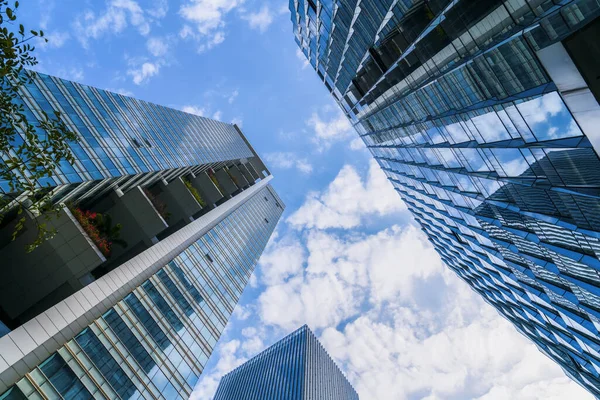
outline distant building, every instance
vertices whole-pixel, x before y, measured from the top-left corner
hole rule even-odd
[[[59,233],[28,255],[24,249],[39,216],[28,216],[28,230],[11,242],[12,225],[6,223],[0,230],[0,399],[188,399],[285,207],[269,183],[272,177],[237,126],[216,121],[46,75],[34,74],[34,82],[23,90],[21,98],[32,125],[41,111],[60,110],[70,128],[78,134],[81,142],[71,145],[76,158],[75,164],[62,163],[56,174],[40,184],[53,190],[53,200],[64,207],[52,221]],[[98,217],[123,225],[118,239],[100,231]],[[0,182],[0,190],[9,189]],[[127,245],[116,245],[122,239]]]
[[[214,400],[358,400],[358,395],[341,371],[334,362],[309,328],[305,325],[273,345],[223,377],[219,385]]]
[[[290,7],[296,42],[422,227],[446,264],[572,377],[594,395],[600,397],[600,129],[600,2],[585,0],[561,1],[523,0],[291,0]]]

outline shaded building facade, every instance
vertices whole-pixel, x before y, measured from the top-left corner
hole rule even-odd
[[[523,0],[495,1],[353,1],[290,1],[296,41],[441,256],[445,263],[575,380],[596,396],[600,396],[600,219],[600,144],[599,67],[600,4],[596,1],[527,1]]]
[[[21,98],[31,120],[41,110],[59,109],[81,141],[73,146],[76,162],[72,165],[61,164],[59,171],[40,186],[50,185],[56,203],[63,205],[58,216],[52,220],[58,234],[27,255],[22,244],[29,240],[27,230],[13,242],[4,239],[0,251],[3,262],[0,271],[0,396],[1,400],[55,398],[188,399],[249,278],[283,211],[283,203],[268,182],[273,178],[238,127],[37,73]],[[122,225],[119,239],[128,242],[123,246],[104,246],[109,238],[97,239],[98,214]],[[29,224],[44,216],[29,215]],[[12,229],[10,224],[4,225],[1,234]]]
[[[223,377],[215,395],[215,400],[357,400],[359,396],[309,328],[305,325],[246,362]]]

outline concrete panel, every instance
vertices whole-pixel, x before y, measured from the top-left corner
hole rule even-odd
[[[248,163],[244,164],[247,169],[255,181],[261,178],[257,171],[254,167],[249,161]]]
[[[121,223],[123,227],[121,233],[121,238],[128,242],[130,246],[144,239],[149,240],[168,227],[167,223],[160,215],[141,188],[137,186],[120,197],[113,194],[115,204],[108,212],[111,216],[114,224]],[[115,246],[115,250],[119,247]]]
[[[206,173],[202,173],[191,181],[193,186],[198,190],[205,201],[210,205],[215,204],[224,197],[223,195],[215,185],[208,175]]]
[[[536,53],[541,62],[560,92],[564,92],[587,87],[586,83],[564,47],[562,43],[558,42],[541,50]]]
[[[201,206],[188,189],[180,177],[167,184],[159,183],[160,188],[164,191],[159,196],[167,205],[169,210],[172,214],[173,221],[177,221],[181,219],[190,220],[191,217],[202,209]]]
[[[237,181],[240,188],[246,188],[250,185],[249,184],[247,180],[241,172],[238,167],[234,165],[234,166],[229,167],[229,170],[232,175]]]
[[[241,173],[249,184],[252,185],[255,183],[255,179],[250,172],[244,163],[238,165],[238,168]]]
[[[215,175],[221,187],[227,195],[232,196],[238,189],[237,185],[233,181],[225,169],[221,169],[215,171]]]
[[[600,114],[600,106],[577,67],[564,47],[562,43],[558,42],[541,50],[536,53],[544,67],[556,85],[562,96],[565,103],[582,130],[589,139],[597,153],[600,154]]]
[[[267,168],[262,161],[258,156],[253,157],[249,158],[249,164],[253,167],[260,178],[263,178],[269,175],[268,170]]]

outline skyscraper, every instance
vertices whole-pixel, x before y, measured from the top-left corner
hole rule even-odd
[[[219,385],[214,400],[352,400],[358,400],[359,396],[309,328],[305,325],[224,376]]]
[[[290,2],[296,41],[430,239],[446,264],[572,377],[596,396],[600,396],[600,173],[600,88],[598,78],[600,51],[600,5],[597,1],[501,0],[416,1],[374,0],[304,0]]]
[[[188,398],[285,207],[270,185],[270,173],[237,127],[142,101],[41,74],[34,74],[34,81],[21,96],[31,122],[41,110],[59,109],[72,130],[79,134],[80,142],[72,145],[76,160],[73,166],[62,163],[58,172],[41,185],[50,184],[55,203],[63,204],[58,216],[51,220],[59,233],[28,255],[23,246],[30,238],[27,230],[13,242],[5,238],[13,231],[10,222],[3,226],[0,253],[0,384],[0,399],[79,398]],[[34,227],[36,216],[31,215],[27,223]],[[122,224],[121,232],[115,233],[116,224]]]

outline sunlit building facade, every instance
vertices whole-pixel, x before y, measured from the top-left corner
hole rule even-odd
[[[600,88],[598,78],[600,51],[600,5],[599,1],[502,0],[411,1],[302,0],[289,2],[297,44],[351,122],[447,265],[573,378],[596,396],[600,396],[600,171]]]
[[[22,244],[28,240],[27,231],[14,241],[3,241],[0,246],[0,399],[188,399],[285,207],[269,183],[273,177],[237,127],[52,77],[37,74],[21,100],[27,105],[28,118],[34,118],[40,110],[60,109],[66,121],[79,121],[70,126],[81,138],[73,147],[76,161],[73,165],[61,165],[58,172],[40,185],[50,185],[54,200],[63,207],[51,223],[57,227],[57,235],[27,255]],[[118,238],[111,236],[100,237],[98,215],[122,225]],[[12,232],[11,224],[1,226],[0,235]],[[27,216],[31,221],[44,216]],[[127,243],[117,247],[117,240]]]
[[[213,400],[359,400],[358,395],[346,378],[309,328],[305,325],[246,362],[223,377]]]

